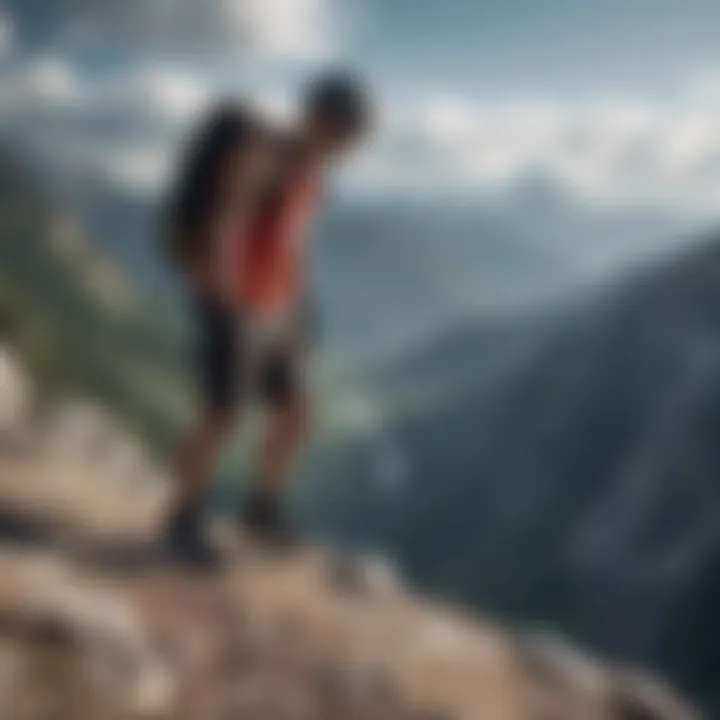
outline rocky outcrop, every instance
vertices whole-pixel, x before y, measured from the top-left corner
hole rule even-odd
[[[631,671],[596,662],[547,634],[518,634],[415,596],[400,580],[396,571],[380,560],[320,549],[277,558],[232,536],[227,546],[227,564],[217,573],[197,575],[171,564],[153,537],[161,505],[157,491],[98,472],[98,464],[67,473],[56,457],[0,455],[0,541],[0,716],[5,720],[52,717],[59,719],[164,718],[171,720],[225,720],[230,718],[466,720],[477,718],[584,720],[695,720],[696,712],[659,683]]]
[[[9,348],[0,345],[0,439],[4,440],[17,439],[25,430],[32,408],[33,395],[32,390],[32,383],[15,352]]]

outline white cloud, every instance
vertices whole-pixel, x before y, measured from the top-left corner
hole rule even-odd
[[[656,100],[598,98],[590,102],[550,99],[488,101],[478,97],[430,93],[412,98],[402,97],[387,105],[380,130],[371,147],[360,153],[344,180],[353,191],[367,194],[466,195],[497,194],[524,186],[528,179],[543,179],[583,203],[598,205],[663,205],[692,212],[716,212],[720,204],[720,73],[703,73],[700,81],[694,77],[672,97]],[[182,67],[165,63],[146,63],[108,77],[85,73],[61,57],[48,56],[0,64],[0,133],[25,141],[48,159],[138,191],[151,192],[165,179],[175,151],[191,124],[218,92],[203,76]],[[259,103],[288,115],[289,94],[276,86],[266,86]]]
[[[106,134],[115,136],[144,135],[147,141],[151,135],[172,137],[182,130],[206,108],[211,99],[211,86],[198,75],[172,66],[149,64],[109,76],[98,77],[81,71],[79,67],[58,56],[40,56],[0,66],[0,130],[16,129],[32,131],[40,127],[52,133],[61,129],[70,136],[91,140],[98,135]]]
[[[543,177],[584,203],[600,205],[636,204],[665,204],[692,211],[716,210],[720,197],[720,92],[709,92],[698,93],[683,89],[674,97],[660,101],[642,101],[634,99],[598,99],[591,102],[551,100],[485,101],[478,98],[432,94],[409,99],[399,108],[388,108],[385,126],[372,149],[359,159],[347,182],[365,193],[409,192],[432,194],[500,192],[521,184],[528,178]]]
[[[100,183],[129,195],[142,196],[154,195],[167,180],[172,154],[167,144],[145,143],[138,141],[124,141],[101,136],[83,140],[62,133],[46,135],[34,148],[46,163],[54,178],[72,187],[75,183]]]
[[[332,11],[328,0],[236,0],[225,4],[240,36],[246,37],[255,51],[263,56],[281,56],[314,59],[322,59],[333,53],[337,48],[337,18]]]
[[[44,112],[51,108],[71,105],[81,101],[82,91],[80,82],[72,67],[62,59],[54,56],[36,57],[20,64],[11,64],[0,68],[0,120],[9,113],[13,115]]]
[[[341,32],[340,0],[223,0],[122,0],[70,0],[71,11],[64,26],[65,38],[73,44],[92,44],[119,43],[136,45],[154,52],[160,51],[218,53],[262,59],[284,59],[309,61],[324,58],[337,49]]]
[[[96,153],[88,158],[87,170],[111,185],[119,187],[127,192],[145,195],[153,193],[167,182],[171,162],[170,153],[167,148],[153,146],[131,145],[127,147],[104,148],[102,153]]]
[[[190,129],[219,93],[207,78],[186,68],[166,63],[145,63],[123,71],[101,76],[88,72],[60,57],[47,56],[16,61],[0,67],[0,138],[11,138],[60,175],[95,178],[133,192],[150,194],[156,192],[166,179],[180,144],[186,139]],[[257,103],[266,111],[282,117],[289,115],[289,94],[268,83]]]
[[[209,84],[191,72],[165,65],[148,65],[112,76],[100,78],[84,73],[62,58],[47,56],[20,61],[0,69],[0,135],[15,140],[52,169],[72,176],[96,178],[134,192],[154,192],[164,179],[176,144],[196,117],[206,106],[211,96]]]
[[[212,89],[208,81],[196,73],[166,64],[146,64],[111,78],[87,83],[88,110],[100,114],[111,114],[116,118],[131,124],[139,118],[152,119],[166,129],[185,125],[194,119],[208,106],[212,98]]]

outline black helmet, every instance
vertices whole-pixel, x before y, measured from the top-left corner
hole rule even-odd
[[[306,98],[306,108],[310,114],[324,118],[340,126],[345,130],[354,134],[360,134],[366,132],[372,123],[373,117],[373,109],[369,91],[365,83],[361,79],[354,75],[342,72],[332,72],[321,76],[314,81],[308,90]]]

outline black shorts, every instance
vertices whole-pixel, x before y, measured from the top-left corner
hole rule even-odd
[[[208,296],[198,294],[194,299],[198,339],[198,370],[202,403],[206,409],[213,411],[233,411],[241,402],[258,399],[265,404],[280,407],[301,398],[305,391],[305,366],[313,335],[307,312],[299,312],[289,331],[276,341],[259,348],[254,347],[248,328],[237,311]]]

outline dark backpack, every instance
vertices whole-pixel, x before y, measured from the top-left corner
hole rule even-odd
[[[260,128],[259,122],[245,107],[229,104],[224,104],[215,109],[194,134],[181,162],[164,209],[161,232],[165,255],[177,266],[184,270],[189,270],[195,267],[207,257],[208,247],[208,229],[216,210],[221,169],[226,158],[243,143],[251,141]]]

